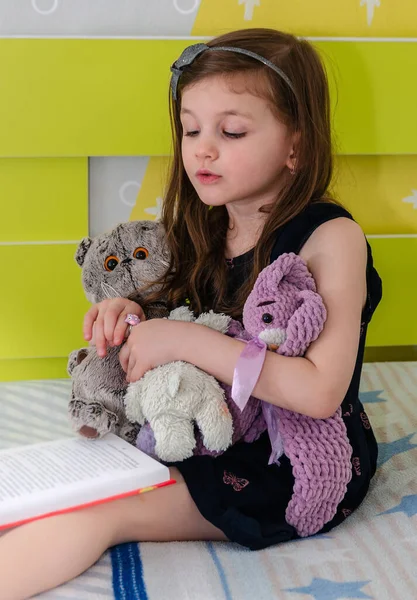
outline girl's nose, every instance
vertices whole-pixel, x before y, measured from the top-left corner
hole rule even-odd
[[[207,159],[215,160],[218,156],[218,151],[216,145],[209,139],[204,139],[200,138],[196,148],[196,158],[202,159],[209,158]]]

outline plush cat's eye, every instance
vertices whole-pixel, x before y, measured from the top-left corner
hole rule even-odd
[[[113,271],[116,267],[119,262],[119,260],[117,256],[113,255],[109,256],[105,259],[104,266],[107,271]]]
[[[144,260],[149,256],[149,252],[146,248],[142,247],[137,247],[139,248],[136,248],[133,254],[134,258],[135,258],[139,260]]]
[[[273,320],[273,316],[271,314],[267,313],[266,313],[262,315],[262,321],[267,324],[271,323]]]

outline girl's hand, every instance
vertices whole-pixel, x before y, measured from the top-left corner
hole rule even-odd
[[[144,322],[146,318],[142,309],[137,303],[122,297],[115,298],[106,299],[99,303],[92,306],[86,314],[84,319],[83,330],[84,338],[89,341],[92,340],[94,327],[94,342],[99,356],[104,357],[106,354],[107,346],[116,346],[121,344],[124,338],[128,324],[123,321],[129,313],[137,315]]]
[[[128,382],[134,382],[138,380],[149,370],[156,367],[179,359],[179,345],[186,343],[185,338],[189,329],[189,323],[175,321],[171,321],[167,319],[153,319],[133,327],[126,342],[119,353],[119,359],[122,367],[126,374],[126,378]]]

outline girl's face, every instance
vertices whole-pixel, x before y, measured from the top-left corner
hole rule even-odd
[[[182,154],[185,170],[200,199],[207,205],[229,205],[249,209],[274,201],[281,186],[286,171],[293,166],[292,151],[295,137],[288,129],[272,112],[267,101],[246,91],[234,92],[223,77],[213,76],[184,89],[182,96],[181,119],[183,129]],[[249,85],[242,80],[242,90],[247,90]]]

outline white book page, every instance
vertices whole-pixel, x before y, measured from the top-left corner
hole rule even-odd
[[[145,487],[169,480],[169,469],[116,436],[110,434],[99,440],[87,440],[80,438],[68,439],[0,451],[0,525],[15,519],[32,517],[34,508],[38,514],[57,510]]]

